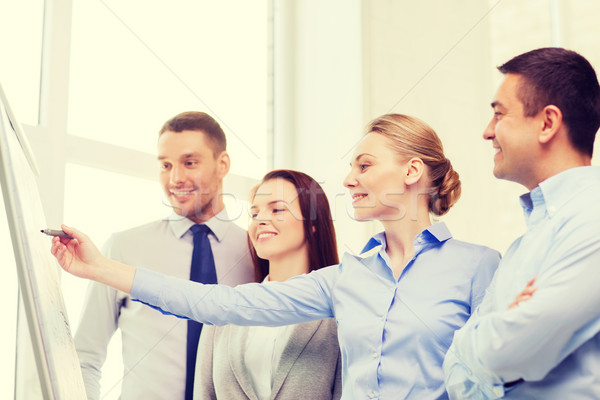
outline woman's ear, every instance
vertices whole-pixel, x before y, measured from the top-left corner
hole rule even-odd
[[[412,185],[420,181],[425,171],[425,166],[422,160],[417,157],[413,157],[408,161],[406,165],[407,167],[405,181],[405,185]]]

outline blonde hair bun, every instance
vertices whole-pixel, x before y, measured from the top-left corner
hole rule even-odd
[[[401,114],[386,114],[375,119],[368,125],[366,133],[377,133],[389,139],[394,150],[403,157],[419,157],[430,169],[430,178],[432,183],[429,210],[433,214],[440,216],[446,214],[459,198],[461,191],[461,185],[458,173],[452,167],[451,163],[445,156],[441,141],[436,133],[429,125],[417,118]]]

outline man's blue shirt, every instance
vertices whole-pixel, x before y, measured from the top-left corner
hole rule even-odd
[[[581,167],[567,170],[546,180],[521,198],[527,225],[526,233],[512,244],[502,260],[488,292],[479,308],[464,327],[457,332],[444,364],[448,392],[453,399],[483,399],[492,398],[523,399],[600,399],[600,167]],[[529,300],[521,302],[516,308],[508,309],[510,305],[534,276],[537,290]]]

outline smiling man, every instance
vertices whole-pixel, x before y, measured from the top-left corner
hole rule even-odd
[[[498,68],[505,76],[492,103],[494,114],[484,133],[484,139],[489,140],[494,148],[494,176],[524,185],[530,191],[520,197],[527,226],[526,232],[511,245],[500,264],[481,304],[462,329],[457,331],[444,361],[445,383],[451,399],[600,399],[600,290],[600,207],[600,168],[591,166],[594,139],[600,123],[600,89],[595,71],[586,59],[574,52],[559,48],[542,48],[517,56]]]
[[[201,112],[184,112],[167,121],[160,130],[158,142],[158,158],[160,169],[160,182],[174,212],[167,218],[115,234],[107,242],[104,253],[109,257],[181,278],[190,278],[192,259],[194,249],[192,227],[197,224],[205,225],[209,228],[208,239],[218,282],[233,286],[252,281],[253,269],[248,249],[246,232],[228,220],[222,197],[223,179],[229,170],[230,162],[226,149],[226,138],[219,124],[210,116]],[[89,399],[100,399],[100,380],[108,343],[116,330],[121,328],[124,370],[121,399],[190,399],[192,394],[196,352],[188,349],[188,321],[163,314],[138,302],[132,302],[128,295],[105,286],[92,283],[89,288],[75,342]]]
[[[203,223],[216,215],[225,208],[221,194],[222,190],[222,180],[229,171],[230,163],[229,156],[226,151],[226,142],[225,135],[216,121],[206,114],[187,112],[179,115],[166,123],[162,128],[159,134],[158,147],[158,158],[160,165],[160,181],[167,197],[174,210],[178,215],[186,217],[197,223]]]

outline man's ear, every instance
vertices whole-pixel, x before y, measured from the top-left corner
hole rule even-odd
[[[230,158],[227,152],[226,151],[222,151],[217,157],[218,172],[221,179],[225,177],[229,171],[230,167]]]
[[[411,185],[417,183],[421,178],[425,170],[425,166],[422,160],[417,157],[412,157],[407,163],[407,168],[405,180],[405,185]]]
[[[563,118],[561,110],[557,107],[553,105],[548,105],[541,110],[540,113],[542,127],[540,133],[538,137],[539,142],[543,144],[547,144],[552,140],[563,124]]]

